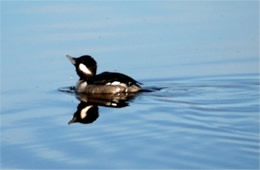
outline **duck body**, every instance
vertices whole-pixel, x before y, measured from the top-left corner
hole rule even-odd
[[[78,58],[74,58],[70,56],[67,55],[68,58],[75,67],[76,71],[80,78],[75,87],[76,92],[81,93],[113,93],[111,94],[120,93],[135,93],[141,90],[142,89],[140,85],[141,83],[126,75],[121,73],[113,72],[104,72],[96,75],[97,66],[96,62],[91,56],[87,55],[82,56]]]

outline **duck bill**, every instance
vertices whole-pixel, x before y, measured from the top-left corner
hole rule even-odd
[[[73,57],[69,55],[66,55],[66,56],[73,65],[77,64],[76,63],[76,58]]]
[[[71,119],[68,123],[69,125],[73,123],[76,123],[77,121],[75,117],[73,117],[72,120]]]

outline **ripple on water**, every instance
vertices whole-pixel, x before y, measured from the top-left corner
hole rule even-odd
[[[232,76],[231,79],[215,79],[213,78],[201,80],[194,80],[190,82],[175,82],[173,87],[169,87],[162,91],[146,95],[150,97],[148,105],[154,105],[143,111],[142,119],[152,124],[149,128],[164,129],[157,135],[161,137],[166,136],[172,136],[180,133],[180,137],[189,137],[193,143],[189,145],[195,145],[206,152],[203,147],[210,145],[215,152],[224,156],[227,151],[239,154],[244,153],[245,160],[250,160],[254,156],[255,165],[257,166],[259,150],[259,94],[258,92],[259,88],[258,78],[248,78],[244,79],[239,76],[239,80]],[[216,167],[218,167],[217,162],[221,158],[208,154],[207,159],[213,159],[208,162],[215,162]],[[247,167],[242,163],[237,163],[237,166]],[[231,162],[229,167],[236,166],[236,163]],[[224,158],[221,163],[226,163]],[[196,144],[194,140],[200,140]],[[238,159],[243,159],[238,156]],[[183,142],[178,139],[177,141]]]
[[[63,94],[62,99],[57,98],[58,105],[52,104],[52,101],[34,101],[35,106],[30,109],[24,106],[16,110],[5,109],[3,114],[2,141],[5,148],[4,153],[12,165],[11,156],[20,163],[21,167],[46,167],[67,168],[144,168],[258,168],[259,159],[259,95],[258,91],[259,85],[257,76],[250,76],[246,75],[244,80],[242,76],[219,77],[204,77],[188,79],[170,79],[162,81],[155,81],[144,82],[160,89],[149,93],[144,92],[138,95],[130,102],[128,107],[117,108],[99,107],[99,118],[91,124],[78,124],[66,125],[77,108],[78,102],[73,94],[69,95]],[[23,157],[21,163],[12,150],[7,148],[15,148],[20,155],[33,155],[34,157]],[[27,165],[29,159],[35,160],[35,164]]]

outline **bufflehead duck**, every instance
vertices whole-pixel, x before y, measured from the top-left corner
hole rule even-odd
[[[141,85],[141,83],[128,76],[121,73],[113,72],[104,72],[96,75],[97,68],[97,64],[95,60],[90,56],[88,55],[84,55],[78,58],[70,57],[72,56],[67,55],[67,57],[70,61],[75,67],[77,73],[80,78],[75,88],[76,92],[81,93],[114,93],[112,94],[119,93],[135,93],[141,90],[140,83]]]

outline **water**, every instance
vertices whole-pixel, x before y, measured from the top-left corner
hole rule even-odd
[[[192,169],[259,169],[259,37],[258,22],[259,2],[217,2],[127,2],[81,2],[77,3],[67,2],[28,2],[2,1],[1,6],[2,51],[1,58],[1,168],[41,168],[45,169],[54,168],[79,169],[115,168],[148,169],[155,168]],[[143,87],[153,91],[140,93],[135,96],[121,96],[119,109],[114,106],[118,104],[118,98],[112,101],[109,108],[102,103],[92,104],[95,112],[89,113],[94,117],[89,123],[67,123],[73,118],[78,106],[87,106],[73,93],[59,91],[74,85],[78,78],[73,67],[66,58],[66,53],[76,57],[88,53],[98,61],[98,72],[107,71],[118,71],[128,74],[144,84]]]

